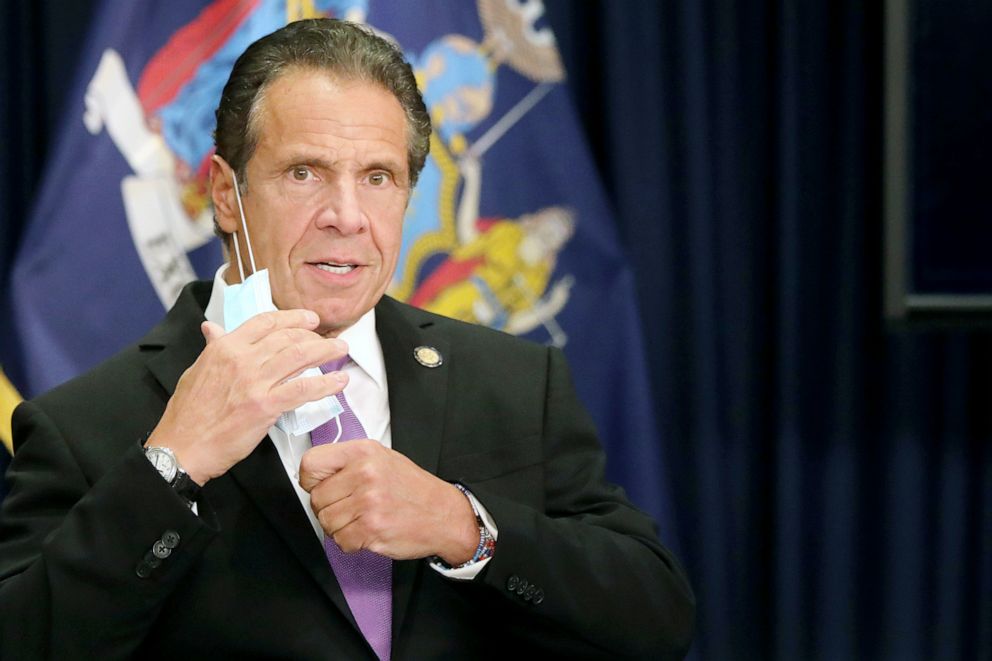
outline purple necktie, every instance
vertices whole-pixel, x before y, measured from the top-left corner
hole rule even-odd
[[[331,536],[325,536],[324,546],[326,554],[360,630],[381,660],[390,659],[391,637],[391,594],[392,560],[368,550],[351,553],[342,552]],[[342,392],[336,395],[344,411],[337,417],[311,431],[311,441],[313,446],[356,439],[368,438],[365,431]],[[349,360],[347,356],[320,366],[323,372],[337,371]]]

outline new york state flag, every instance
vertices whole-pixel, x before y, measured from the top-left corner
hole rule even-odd
[[[665,524],[671,521],[664,490],[660,443],[652,414],[631,275],[621,253],[608,207],[565,87],[567,75],[539,0],[137,0],[105,3],[96,16],[67,105],[69,109],[13,267],[11,289],[14,329],[21,349],[14,354],[0,348],[0,361],[25,377],[14,385],[25,396],[38,394],[78,374],[136,340],[159,320],[189,280],[212,277],[223,256],[213,232],[207,185],[215,109],[233,62],[249,43],[290,21],[318,15],[364,22],[400,45],[413,65],[433,121],[432,152],[409,204],[398,267],[389,294],[435,312],[561,347],[569,357],[579,394],[596,420],[608,453],[610,477],[625,486],[632,499]]]

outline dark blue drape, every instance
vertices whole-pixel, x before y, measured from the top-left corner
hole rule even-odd
[[[91,0],[69,3],[29,0],[5,0],[0,6],[0,125],[3,137],[0,141],[0,346],[7,348],[17,341],[10,324],[10,311],[4,307],[8,300],[6,290],[11,265],[38,186],[48,150],[63,112],[63,98],[75,72],[74,63],[82,44],[95,3]],[[4,368],[17,383],[24,381],[17,364],[4,364]]]
[[[612,197],[638,284],[656,403],[680,526],[680,546],[700,599],[696,654],[706,659],[990,659],[992,647],[992,341],[983,331],[893,328],[882,320],[882,4],[847,0],[780,0],[764,3],[686,0],[666,2],[547,3],[570,70],[571,85]]]
[[[547,0],[550,21],[560,40],[578,107],[616,209],[638,290],[681,552],[700,599],[695,656],[707,659],[990,659],[992,651],[992,340],[979,330],[888,327],[881,317],[881,3],[841,0],[570,2]],[[0,109],[5,135],[0,157],[0,288],[60,110],[60,93],[93,3],[11,0],[0,13]]]

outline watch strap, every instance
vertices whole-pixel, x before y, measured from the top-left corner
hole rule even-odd
[[[194,481],[182,467],[172,449],[158,446],[146,446],[144,450],[146,455],[153,464],[152,455],[156,453],[168,456],[175,468],[175,472],[171,480],[159,469],[160,474],[177,494],[181,496],[190,508],[196,501],[201,487]]]
[[[197,501],[201,487],[191,478],[187,472],[180,467],[174,480],[170,485],[176,493],[182,497],[190,506]]]

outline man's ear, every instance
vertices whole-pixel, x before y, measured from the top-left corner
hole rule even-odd
[[[232,234],[240,229],[240,216],[238,210],[233,181],[234,171],[223,158],[215,154],[211,157],[210,170],[210,180],[211,196],[218,225],[226,234]]]

